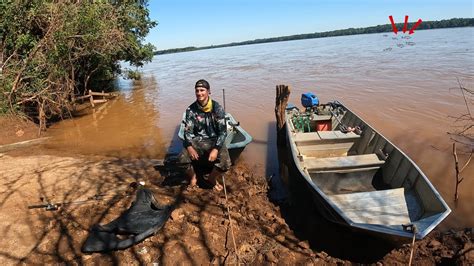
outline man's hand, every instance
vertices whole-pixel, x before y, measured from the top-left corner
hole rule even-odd
[[[217,159],[218,151],[218,150],[214,148],[210,153],[209,157],[209,161],[212,162],[216,160]]]
[[[199,158],[199,156],[197,152],[192,146],[188,146],[187,149],[188,152],[192,160],[198,160]]]

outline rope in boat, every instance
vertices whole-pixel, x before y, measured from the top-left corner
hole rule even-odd
[[[222,178],[222,179],[224,191],[226,201],[226,205],[228,216],[231,233],[233,243],[237,261],[238,266],[239,264],[239,257],[240,257],[238,253],[236,244],[234,232],[232,223],[231,214],[228,202],[228,198],[226,190],[225,179],[223,175]]]

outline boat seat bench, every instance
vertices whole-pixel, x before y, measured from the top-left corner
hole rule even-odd
[[[319,142],[323,143],[324,142],[341,142],[348,141],[352,142],[361,137],[353,132],[344,133],[338,130],[336,131],[322,131],[302,133],[302,132],[295,133],[294,140],[297,145],[306,143],[307,142],[314,142],[318,143]]]
[[[323,144],[319,144],[299,145],[298,147],[299,153],[307,157],[315,157],[319,158],[324,157],[333,157],[346,156],[348,152],[354,143],[352,142],[340,142],[342,143]]]
[[[396,225],[407,224],[411,222],[407,205],[404,193],[404,188],[398,188],[394,189],[382,190],[375,191],[333,195],[328,195],[329,199],[354,223],[391,225]]]
[[[386,161],[380,160],[376,154],[365,154],[361,155],[357,155],[337,157],[320,158],[304,157],[304,166],[309,172],[314,171],[320,171],[343,170],[349,170],[353,169],[362,168],[379,167],[385,163]]]

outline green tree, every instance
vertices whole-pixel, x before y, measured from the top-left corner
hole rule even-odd
[[[156,23],[150,19],[146,1],[53,1],[38,0],[34,1],[0,1],[0,112],[10,111],[21,112],[37,118],[42,126],[50,118],[68,115],[71,108],[71,101],[75,96],[91,89],[97,88],[98,84],[112,80],[120,71],[119,61],[127,61],[133,66],[139,67],[152,59],[154,48],[151,44],[145,43],[144,38]]]

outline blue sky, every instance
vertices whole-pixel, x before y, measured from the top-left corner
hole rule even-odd
[[[421,18],[424,21],[446,19],[457,17],[473,17],[473,0],[447,0],[443,1],[435,0],[428,1],[404,0],[310,0],[168,0],[149,0],[149,7],[152,19],[156,20],[159,24],[149,34],[147,41],[155,45],[158,50],[191,46],[205,46],[210,45],[297,34],[328,31],[353,27],[363,27],[389,23],[388,15],[393,15],[395,22],[403,22],[405,14],[409,16],[409,21],[413,22]]]

